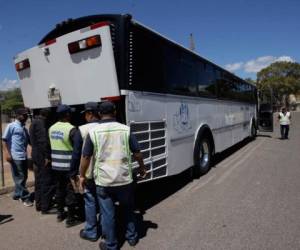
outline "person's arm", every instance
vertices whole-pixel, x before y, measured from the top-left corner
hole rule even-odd
[[[82,149],[83,141],[81,134],[79,130],[77,130],[74,132],[73,141],[73,150],[72,154],[71,165],[69,175],[70,178],[72,178],[76,177],[77,174],[78,176],[80,163],[81,153]]]
[[[133,154],[134,159],[138,162],[139,165],[138,172],[140,176],[140,178],[142,178],[146,177],[147,172],[144,164],[143,157],[142,153],[140,151],[140,147],[136,138],[133,134],[130,134],[129,141],[129,145],[130,149]]]
[[[80,185],[83,190],[85,180],[86,172],[90,164],[90,161],[94,151],[94,146],[90,138],[89,134],[88,134],[85,140],[84,146],[82,152],[82,154],[80,162],[80,171],[79,169],[80,175]]]
[[[7,162],[11,162],[12,160],[12,158],[8,142],[11,141],[12,134],[11,130],[11,126],[9,125],[8,125],[5,130],[4,134],[2,138],[2,142],[3,148],[4,158]]]
[[[138,163],[139,165],[138,172],[140,176],[140,178],[145,178],[147,174],[147,171],[145,165],[144,166],[143,156],[141,152],[137,152],[139,153],[133,153],[134,160],[135,159]]]
[[[7,162],[11,162],[12,161],[12,157],[8,146],[6,141],[4,139],[3,141],[3,148],[4,158]]]

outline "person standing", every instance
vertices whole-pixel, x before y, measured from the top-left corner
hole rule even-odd
[[[26,183],[28,175],[27,154],[27,147],[29,143],[29,135],[27,130],[25,124],[28,118],[28,110],[25,108],[21,108],[16,111],[16,120],[7,126],[2,139],[3,140],[4,158],[6,161],[10,163],[11,167],[12,176],[14,181],[15,187],[13,198],[15,200],[21,200],[25,206],[32,206],[33,204],[30,199],[30,194],[26,187]]]
[[[41,212],[43,214],[47,214],[56,212],[51,208],[53,198],[55,193],[55,184],[54,179],[53,172],[51,168],[51,151],[48,133],[49,123],[49,117],[50,109],[42,109],[37,117],[34,118],[29,129],[29,132],[32,149],[32,159],[34,164],[35,182],[35,202],[36,210]]]
[[[84,186],[86,182],[86,172],[90,163],[91,157],[94,156],[95,158],[93,173],[96,187],[97,196],[102,215],[102,233],[105,237],[105,241],[101,241],[99,246],[101,250],[106,249],[114,250],[119,248],[116,232],[115,217],[115,201],[118,201],[123,208],[126,226],[126,239],[131,246],[137,245],[138,239],[138,235],[136,229],[133,208],[134,210],[133,184],[131,160],[131,151],[134,157],[138,161],[139,167],[138,171],[143,178],[146,174],[143,158],[137,140],[130,132],[130,127],[117,122],[115,119],[116,112],[114,103],[109,102],[100,103],[99,109],[101,117],[100,123],[90,130],[86,138],[81,159],[80,178],[80,183]]]
[[[81,221],[77,219],[75,215],[76,199],[73,188],[70,181],[69,174],[73,151],[73,147],[77,130],[70,122],[72,109],[67,105],[62,104],[57,107],[56,112],[60,120],[50,127],[49,132],[51,151],[52,168],[55,174],[57,184],[56,189],[56,199],[58,211],[57,217],[57,221],[60,222],[65,219],[65,215],[64,206],[67,205],[67,212],[66,227],[74,226],[80,223]]]
[[[285,107],[283,107],[281,112],[279,113],[278,118],[280,124],[281,138],[282,139],[288,139],[289,129],[289,128],[291,121],[291,116],[290,111],[289,113]]]
[[[93,241],[97,241],[100,235],[100,230],[99,223],[97,223],[97,213],[98,207],[96,191],[96,187],[93,178],[93,159],[90,163],[85,175],[86,179],[83,197],[84,197],[85,211],[85,218],[86,220],[84,229],[81,229],[79,234],[81,238],[86,240]],[[82,152],[82,147],[85,141],[88,132],[98,124],[100,119],[98,113],[99,111],[97,102],[89,102],[85,104],[85,110],[81,112],[84,114],[85,119],[87,123],[79,127],[80,134],[79,132],[80,139],[77,140],[80,144],[73,147],[79,147],[79,150],[76,150],[76,152]],[[71,178],[76,179],[79,173],[79,168],[74,168],[75,164],[71,165]],[[99,217],[100,220],[100,214]]]

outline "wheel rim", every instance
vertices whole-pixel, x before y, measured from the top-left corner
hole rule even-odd
[[[206,167],[209,162],[209,147],[208,142],[204,141],[202,141],[200,151],[200,163],[201,167]]]

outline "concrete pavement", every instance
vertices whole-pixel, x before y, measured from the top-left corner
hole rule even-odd
[[[284,249],[300,249],[300,180],[300,113],[293,113],[293,124],[291,128],[289,140],[279,140],[278,124],[273,134],[262,134],[254,141],[247,143],[243,143],[218,156],[217,164],[208,174],[191,182],[186,173],[173,177],[139,186],[138,195],[138,203],[142,213],[138,214],[139,228],[141,239],[135,249],[212,249],[231,249],[235,250],[246,249]],[[13,249],[98,249],[98,243],[87,242],[79,238],[78,234],[83,225],[66,229],[63,223],[56,223],[54,215],[41,215],[32,208],[28,208],[17,202],[12,200],[6,195],[1,195],[0,200],[0,214],[13,214],[13,220],[0,225],[0,250]],[[126,242],[121,249],[131,249]]]

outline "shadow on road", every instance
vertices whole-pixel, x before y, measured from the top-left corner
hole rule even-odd
[[[172,176],[157,180],[151,182],[138,184],[136,190],[136,205],[138,209],[144,213],[144,212],[168,197],[175,193],[182,188],[188,184],[191,180],[190,173],[189,169],[182,173],[175,176]]]
[[[136,205],[139,210],[143,212],[147,211],[149,209],[162,201],[175,193],[181,189],[193,180],[191,177],[191,169],[189,168],[180,174],[153,181],[151,182],[138,184],[136,190]],[[215,155],[214,159],[213,168],[222,161],[234,153],[239,150],[253,140],[251,139],[245,139],[239,143],[229,148],[222,152]],[[266,137],[272,137],[267,135],[266,135]]]
[[[252,141],[253,141],[253,139],[247,138],[246,139],[240,142],[225,150],[220,153],[216,153],[214,157],[214,162],[213,167],[214,167],[222,161],[239,150]]]
[[[12,218],[12,215],[0,215],[0,225],[3,224],[7,223],[14,220],[14,218]]]

